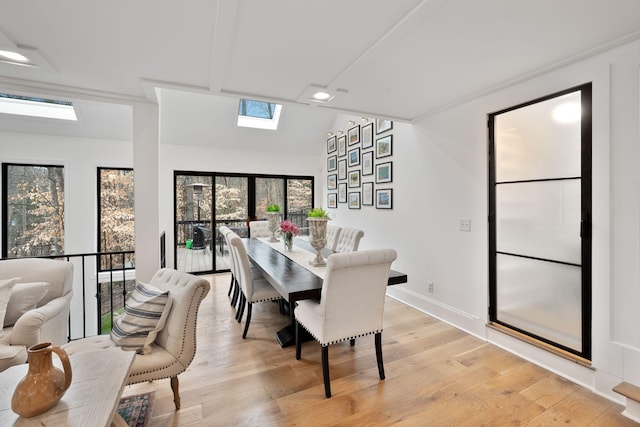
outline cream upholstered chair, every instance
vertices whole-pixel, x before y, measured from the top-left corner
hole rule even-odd
[[[256,221],[249,221],[249,233],[250,237],[254,238],[265,237],[271,237],[272,233],[269,229],[269,221],[265,220],[260,220]]]
[[[335,251],[342,228],[334,225],[328,224],[326,232],[326,243],[325,247],[333,251]]]
[[[359,242],[364,235],[364,231],[355,228],[347,227],[343,227],[337,239],[337,242],[334,250],[339,253],[346,252],[357,251],[359,246]]]
[[[6,303],[7,312],[6,317],[0,319],[2,330],[0,330],[0,371],[16,364],[24,363],[27,359],[26,349],[38,343],[50,342],[57,346],[68,342],[68,322],[73,283],[73,264],[64,260],[33,258],[0,260],[0,280],[17,278]]]
[[[244,245],[239,237],[235,236],[230,236],[230,245],[236,259],[237,275],[241,289],[239,310],[237,318],[240,323],[244,312],[245,306],[247,306],[247,316],[245,326],[242,337],[246,338],[250,323],[252,314],[252,305],[259,302],[274,301],[280,300],[281,296],[265,278],[257,278],[253,275],[250,261],[246,252]]]
[[[328,259],[322,288],[320,301],[306,300],[299,301],[294,311],[296,322],[296,359],[300,360],[301,352],[300,328],[303,327],[320,343],[322,352],[322,365],[326,397],[331,397],[328,354],[328,345],[349,340],[353,346],[357,337],[371,334],[375,334],[376,355],[380,380],[385,378],[382,354],[381,335],[383,328],[383,315],[386,289],[390,267],[397,255],[394,249],[381,249],[330,255]]]
[[[169,378],[174,397],[174,402],[176,409],[180,409],[180,401],[178,375],[186,370],[195,356],[196,348],[196,331],[198,310],[202,301],[210,290],[210,284],[208,280],[191,274],[165,268],[156,272],[149,284],[161,290],[168,290],[172,302],[164,328],[158,332],[156,339],[151,345],[151,352],[136,355],[126,384],[131,384]],[[63,346],[69,355],[89,351],[93,351],[116,346],[109,334],[85,338],[71,342]]]

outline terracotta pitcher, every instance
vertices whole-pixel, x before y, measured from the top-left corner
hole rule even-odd
[[[14,412],[23,417],[32,417],[45,412],[55,406],[62,397],[71,384],[72,376],[71,367],[67,353],[61,347],[53,347],[51,343],[41,343],[28,348],[28,373],[18,384],[14,392],[11,403],[11,408]],[[52,365],[52,352],[58,355],[62,363],[65,372]]]

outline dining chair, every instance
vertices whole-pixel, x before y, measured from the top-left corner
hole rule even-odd
[[[228,292],[228,296],[231,297],[231,295],[236,286],[236,284],[234,272],[231,249],[228,241],[227,234],[231,231],[227,226],[223,225],[218,227],[218,230],[222,237],[228,249],[229,255],[229,259],[231,275],[231,279],[229,288]]]
[[[357,251],[359,246],[359,242],[364,235],[364,231],[355,228],[349,227],[343,227],[340,232],[339,236],[337,238],[337,242],[334,251],[340,253],[346,252]]]
[[[383,362],[381,333],[383,329],[383,316],[386,290],[390,268],[397,255],[394,249],[378,249],[336,254],[331,255],[328,259],[322,288],[320,301],[314,300],[300,300],[294,311],[296,327],[296,360],[301,359],[301,327],[309,332],[320,345],[325,392],[327,398],[331,397],[328,352],[329,345],[349,340],[351,345],[355,345],[355,338],[375,333],[375,347],[379,376],[381,380],[385,379]]]
[[[259,220],[255,221],[249,221],[249,234],[251,238],[267,237],[271,237],[272,233],[269,229],[269,221],[265,220]]]
[[[231,235],[229,239],[231,249],[234,253],[236,261],[236,277],[240,285],[240,299],[237,318],[239,323],[244,315],[245,305],[247,309],[247,316],[243,333],[242,338],[245,339],[250,325],[252,313],[252,307],[254,303],[273,301],[280,301],[282,297],[265,277],[254,277],[251,264],[244,245],[238,236]],[[280,310],[282,313],[282,307],[280,304]]]
[[[333,251],[335,251],[342,228],[334,225],[328,224],[326,231],[326,242],[325,247]]]

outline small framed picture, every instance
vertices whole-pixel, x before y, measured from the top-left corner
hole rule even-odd
[[[336,136],[333,136],[327,140],[327,154],[335,152],[337,149],[336,140]]]
[[[346,159],[343,159],[338,161],[338,180],[344,180],[347,178],[346,169],[347,169],[346,165],[347,161]]]
[[[362,183],[362,205],[365,206],[372,206],[374,205],[373,194],[373,186],[374,186],[373,182],[364,182],[366,183]]]
[[[348,197],[348,208],[351,209],[360,209],[361,207],[360,199],[361,193],[359,192],[349,192]]]
[[[376,134],[380,134],[387,131],[392,129],[393,125],[393,122],[389,120],[377,119],[376,122]]]
[[[356,188],[360,187],[360,170],[356,170],[352,171],[349,171],[348,176],[349,174],[348,183],[348,187],[351,188]]]
[[[348,151],[348,166],[351,167],[355,166],[360,165],[360,150],[359,148],[355,148]]]
[[[373,175],[373,153],[374,152],[371,151],[364,153],[362,155],[362,175],[364,176]]]
[[[380,138],[376,140],[376,158],[380,158],[387,157],[392,155],[392,135],[387,135],[387,136]]]
[[[337,158],[335,155],[333,156],[328,157],[327,162],[327,171],[335,171],[337,168]]]
[[[341,203],[346,203],[347,201],[347,184],[345,183],[339,183],[338,186],[338,202]]]
[[[346,155],[346,136],[342,135],[344,136],[339,137],[338,140],[338,156],[341,157]]]
[[[335,193],[328,193],[327,196],[327,204],[328,208],[337,208],[337,194]]]
[[[373,123],[369,123],[367,124],[362,126],[361,128],[361,132],[362,148],[364,149],[368,148],[373,147]]]
[[[331,174],[327,176],[327,187],[329,190],[333,190],[337,189],[337,175],[335,174]]]
[[[385,162],[387,163],[377,164],[376,167],[376,174],[375,183],[385,183],[392,182],[392,162]]]
[[[348,145],[350,146],[356,144],[360,142],[360,125],[357,125],[348,130]]]
[[[392,189],[376,189],[376,208],[381,209],[392,209]]]

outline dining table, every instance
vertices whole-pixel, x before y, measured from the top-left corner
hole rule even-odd
[[[320,299],[326,266],[313,266],[308,262],[316,257],[316,251],[306,238],[296,237],[294,241],[293,250],[289,252],[284,249],[283,241],[271,242],[269,238],[243,238],[242,240],[250,260],[288,303],[290,308],[291,323],[276,332],[276,339],[282,348],[295,344],[295,324],[294,309],[297,301],[305,299]],[[388,286],[407,283],[408,279],[407,274],[391,269],[389,273]],[[327,260],[334,252],[327,248],[322,248],[321,255]]]

